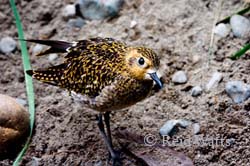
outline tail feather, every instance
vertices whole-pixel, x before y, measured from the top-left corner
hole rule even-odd
[[[26,73],[31,76],[33,76],[34,72],[33,74],[33,70],[26,70]]]
[[[63,72],[64,70],[65,64],[61,64],[61,65],[51,67],[45,70],[27,70],[26,73],[36,79],[42,82],[48,83],[48,84],[56,86],[58,85],[62,77]]]
[[[55,53],[63,53],[68,51],[66,50],[70,47],[72,47],[72,43],[63,41],[51,40],[44,40],[28,39],[29,40],[23,39],[18,39],[20,40],[24,40],[26,41],[40,44],[50,46],[50,48],[46,50],[41,52],[42,53],[37,54],[37,56],[41,56],[46,54]]]
[[[41,56],[50,54],[55,53],[65,53],[66,51],[51,47],[52,48],[47,49],[44,51],[42,51],[35,55],[37,56]]]

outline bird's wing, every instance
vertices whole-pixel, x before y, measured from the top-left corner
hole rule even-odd
[[[47,83],[64,88],[70,91],[74,91],[78,93],[85,94],[91,97],[94,97],[100,94],[101,90],[106,86],[111,84],[124,66],[124,60],[123,56],[125,51],[126,46],[122,43],[110,38],[91,38],[93,39],[83,40],[71,43],[59,41],[44,40],[29,40],[29,41],[47,45],[52,47],[45,51],[47,53],[58,50],[62,52],[66,52],[65,60],[63,64],[61,65],[50,68],[37,71],[27,71],[28,74],[43,82]]]
[[[96,52],[98,53],[103,51],[107,49],[105,48],[108,47],[112,46],[113,49],[120,48],[124,46],[124,44],[114,39],[110,38],[102,38],[96,37],[98,38],[92,38],[84,40],[75,41],[71,42],[62,41],[54,40],[45,40],[29,39],[25,40],[25,39],[21,39],[19,40],[24,40],[30,42],[36,43],[49,46],[51,47],[37,54],[37,56],[48,55],[46,54],[55,53],[68,53],[65,57],[66,59],[78,57],[82,51],[91,52],[93,52],[92,48],[93,49],[94,49],[99,46],[101,46]]]
[[[101,90],[106,86],[111,84],[118,75],[122,72],[123,66],[124,68],[123,59],[119,57],[112,59],[105,59],[97,55],[92,54],[88,55],[86,54],[65,61],[66,66],[60,82],[59,86],[78,93],[86,94],[91,97],[94,97],[100,94]],[[114,56],[116,55],[109,54],[109,56]]]
[[[67,52],[67,49],[71,47],[74,43],[64,41],[52,40],[45,40],[29,39],[21,39],[29,42],[37,43],[42,45],[46,45],[51,47],[37,54],[37,56],[48,55],[46,54],[55,53],[63,53]]]
[[[87,40],[81,40],[74,42],[73,41],[73,45],[67,49],[67,55],[65,56],[66,60],[71,61],[72,59],[77,58],[80,56],[87,56],[91,55],[103,57],[101,58],[105,59],[109,59],[116,56],[117,54],[125,50],[126,49],[126,45],[123,43],[119,41],[115,40],[111,38],[91,38]]]
[[[65,58],[65,62],[64,62],[67,66],[64,71],[63,78],[60,86],[75,92],[89,95],[90,97],[94,97],[100,94],[101,90],[106,86],[111,84],[114,80],[122,71],[125,67],[124,61],[125,45],[112,39],[106,38],[107,39],[96,38],[91,39],[79,41],[72,47],[68,49],[68,53]]]

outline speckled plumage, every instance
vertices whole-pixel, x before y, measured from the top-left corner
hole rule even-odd
[[[46,83],[48,83],[66,89],[71,92],[73,92],[73,96],[77,97],[90,107],[98,111],[103,112],[119,109],[132,105],[141,100],[147,97],[153,85],[152,79],[147,79],[144,77],[148,74],[145,72],[153,69],[157,70],[160,62],[158,56],[150,49],[143,47],[131,47],[124,44],[111,38],[91,38],[93,39],[79,41],[70,43],[67,42],[53,41],[27,40],[29,41],[52,46],[47,50],[39,54],[41,55],[56,52],[62,52],[66,53],[65,60],[62,64],[42,70],[31,70],[26,72],[34,78]],[[145,59],[147,66],[140,65],[137,61],[141,57]]]

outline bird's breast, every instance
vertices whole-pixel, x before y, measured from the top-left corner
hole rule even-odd
[[[95,105],[90,106],[92,107],[92,108],[101,112],[103,112],[117,110],[125,108],[135,104],[140,101],[146,98],[152,89],[153,83],[152,81],[143,81],[143,82],[132,79],[133,80],[127,80],[125,79],[120,82],[120,84],[114,84],[103,89],[100,95],[95,98]]]

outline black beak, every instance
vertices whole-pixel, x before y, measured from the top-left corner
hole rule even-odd
[[[164,86],[163,85],[160,79],[159,78],[156,73],[151,73],[149,74],[150,76],[155,82],[159,87],[160,89]]]

